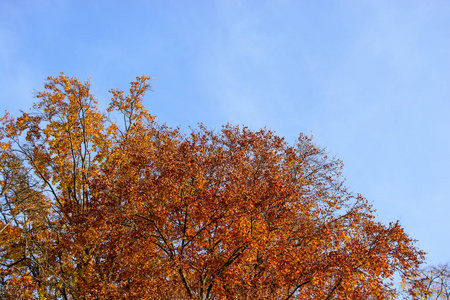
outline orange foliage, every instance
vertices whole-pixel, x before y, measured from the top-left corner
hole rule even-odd
[[[391,281],[396,270],[403,276],[413,276],[424,256],[396,222],[385,226],[375,220],[371,206],[363,197],[349,193],[343,184],[340,161],[328,158],[324,150],[315,146],[310,138],[300,135],[296,144],[292,146],[269,130],[256,131],[227,125],[216,133],[201,125],[188,136],[159,123],[143,107],[141,99],[150,87],[149,77],[143,76],[132,82],[129,96],[118,90],[111,90],[112,100],[107,112],[118,119],[123,119],[123,125],[112,121],[97,109],[97,100],[91,95],[89,83],[62,74],[58,77],[49,77],[44,91],[37,94],[38,101],[32,112],[15,119],[5,114],[0,132],[2,156],[0,259],[1,296],[6,299],[336,299],[390,299],[396,295]]]

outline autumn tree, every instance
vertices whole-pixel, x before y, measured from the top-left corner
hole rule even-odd
[[[3,155],[2,160],[2,207],[9,209],[9,220],[4,217],[2,238],[3,279],[3,297],[14,299],[18,298],[18,293],[25,293],[19,297],[50,299],[71,299],[82,293],[77,283],[83,275],[90,245],[85,241],[90,233],[84,229],[89,199],[88,179],[96,174],[99,163],[104,159],[109,143],[104,134],[104,116],[98,112],[95,105],[96,101],[89,92],[89,82],[82,83],[75,79],[62,75],[56,78],[50,77],[43,92],[37,93],[37,102],[30,113],[24,113],[15,120],[7,114],[2,118],[3,126],[1,130]],[[19,289],[16,280],[26,281],[28,286]],[[18,189],[25,192],[18,193]]]
[[[161,124],[143,107],[141,99],[150,87],[148,76],[137,77],[126,96],[121,90],[111,90],[112,98],[106,113],[99,112],[89,84],[62,74],[58,77],[49,77],[44,91],[37,94],[37,101],[32,110],[15,119],[5,114],[1,131],[2,163],[1,200],[3,218],[0,222],[1,296],[6,299],[335,299],[389,299],[397,295],[392,283],[394,273],[411,278],[417,271],[424,256],[398,223],[382,224],[375,220],[373,208],[362,196],[349,193],[341,176],[342,162],[330,157],[308,137],[302,134],[293,146],[269,130],[253,131],[245,127],[227,125],[217,132],[202,125],[188,134]]]

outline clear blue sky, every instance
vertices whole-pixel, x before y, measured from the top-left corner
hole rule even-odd
[[[174,126],[179,125],[186,130],[200,122],[215,129],[226,123],[244,124],[254,129],[266,126],[292,142],[302,132],[313,135],[316,142],[344,161],[348,187],[369,199],[377,210],[378,218],[384,222],[399,220],[412,237],[419,240],[419,246],[428,253],[429,263],[450,262],[450,2],[446,0],[372,1],[299,1],[295,0],[263,1],[102,1],[0,0],[0,111],[6,109],[17,115],[19,109],[28,109],[34,100],[33,91],[42,89],[44,79],[50,75],[58,75],[61,71],[84,80],[91,76],[93,88],[103,108],[109,100],[107,89],[112,88],[125,88],[138,74],[154,75],[154,90],[144,101],[148,109],[162,121]]]

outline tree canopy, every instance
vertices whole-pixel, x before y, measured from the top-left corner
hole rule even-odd
[[[376,220],[372,206],[361,196],[348,192],[341,174],[342,162],[329,156],[308,137],[301,134],[293,146],[270,130],[253,131],[246,127],[227,125],[216,131],[200,125],[188,134],[160,123],[144,107],[141,100],[151,86],[149,76],[137,77],[126,95],[120,90],[110,90],[112,98],[106,112],[101,112],[87,82],[61,75],[46,80],[44,91],[36,93],[37,102],[31,110],[14,119],[7,112],[3,117],[0,132],[1,161],[0,166],[0,296],[5,299],[392,299],[396,294],[392,280],[396,272],[405,278],[416,274],[424,255],[398,223],[382,224]]]

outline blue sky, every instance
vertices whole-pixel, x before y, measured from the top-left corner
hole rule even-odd
[[[244,124],[254,129],[267,126],[292,143],[301,131],[313,136],[316,143],[344,161],[348,187],[369,199],[377,210],[378,218],[384,222],[399,220],[406,230],[428,254],[428,262],[433,263],[450,262],[450,172],[450,1],[358,1],[354,0],[330,1],[127,1],[1,0],[0,5],[0,111],[7,109],[17,116],[19,109],[28,109],[34,100],[33,91],[42,89],[45,77],[63,72],[84,80],[91,76],[93,89],[102,107],[106,107],[109,97],[107,90],[111,88],[127,88],[129,82],[142,73],[153,76],[154,91],[145,98],[146,107],[163,122],[186,129],[200,122],[217,129],[225,123]]]

